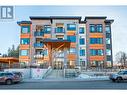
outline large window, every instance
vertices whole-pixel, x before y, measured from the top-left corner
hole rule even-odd
[[[110,33],[110,25],[106,25],[106,29],[105,27],[106,33]]]
[[[85,30],[84,27],[80,27],[79,30],[79,34],[84,34]]]
[[[71,41],[72,42],[76,42],[76,36],[67,36],[67,39]]]
[[[110,44],[110,38],[106,38],[106,44]]]
[[[20,50],[20,56],[27,56],[28,54],[28,50]]]
[[[62,27],[57,27],[56,29],[56,33],[64,33],[64,28]]]
[[[111,55],[111,50],[110,49],[106,49],[106,55]]]
[[[104,61],[91,61],[90,64],[91,62],[91,66],[103,67],[104,63]]]
[[[103,31],[102,26],[102,24],[97,24],[96,27],[96,31],[98,32],[102,32]]]
[[[76,52],[76,48],[70,48],[69,51],[70,54],[75,54]]]
[[[103,54],[103,50],[101,49],[91,49],[90,52],[91,57],[92,56],[96,56],[97,55],[102,56]]]
[[[22,26],[21,29],[21,33],[29,33],[30,31],[30,26]]]
[[[98,33],[103,32],[102,24],[90,24],[89,27],[90,27],[90,31],[91,33],[95,33],[100,32]]]
[[[85,56],[85,49],[80,49],[80,56]]]
[[[30,43],[30,39],[28,38],[21,38],[21,44],[29,44]]]
[[[95,32],[96,31],[95,26],[94,24],[90,24],[90,32]]]
[[[48,49],[44,50],[44,56],[47,56],[48,54],[48,50],[46,50]]]
[[[67,30],[70,30],[75,31],[76,29],[76,24],[67,24]]]
[[[44,31],[45,29],[45,33],[51,33],[51,26],[46,25]]]
[[[90,38],[90,44],[103,44],[103,38]]]
[[[110,67],[112,66],[112,62],[111,61],[107,61],[107,66]]]
[[[80,38],[80,45],[84,45],[85,43],[85,38]]]

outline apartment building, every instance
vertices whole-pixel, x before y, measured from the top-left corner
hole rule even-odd
[[[38,66],[44,68],[50,66],[54,68],[61,68],[59,69],[66,68],[74,68],[78,66],[88,68],[95,67],[93,68],[99,67],[104,68],[111,67],[113,66],[112,55],[112,47],[111,28],[111,24],[112,24],[114,20],[110,20],[105,17],[87,17],[86,16],[84,20],[81,20],[82,18],[78,16],[51,16],[41,17],[37,16],[33,17],[31,16],[29,21],[21,21],[17,22],[18,24],[21,28],[20,41],[20,51],[19,60],[21,64],[21,66]]]

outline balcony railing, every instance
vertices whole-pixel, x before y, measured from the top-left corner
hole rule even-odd
[[[44,44],[42,43],[34,43],[34,47],[37,48],[43,48],[44,46]]]
[[[36,54],[35,53],[34,58],[44,58],[44,55],[42,54]]]
[[[34,36],[44,36],[44,32],[42,31],[40,32],[34,32]]]

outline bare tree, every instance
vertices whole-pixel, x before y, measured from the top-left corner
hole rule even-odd
[[[117,54],[116,52],[116,62],[119,63],[124,67],[127,65],[126,62],[127,64],[127,54],[125,52],[121,51],[120,50]]]

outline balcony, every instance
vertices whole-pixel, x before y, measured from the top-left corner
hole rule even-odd
[[[44,44],[42,43],[34,43],[34,47],[37,48],[43,48],[44,46]]]
[[[44,55],[42,54],[35,54],[34,57],[35,58],[37,59],[44,58]]]
[[[42,31],[40,32],[34,32],[34,36],[36,37],[40,37],[44,36],[44,32]]]

